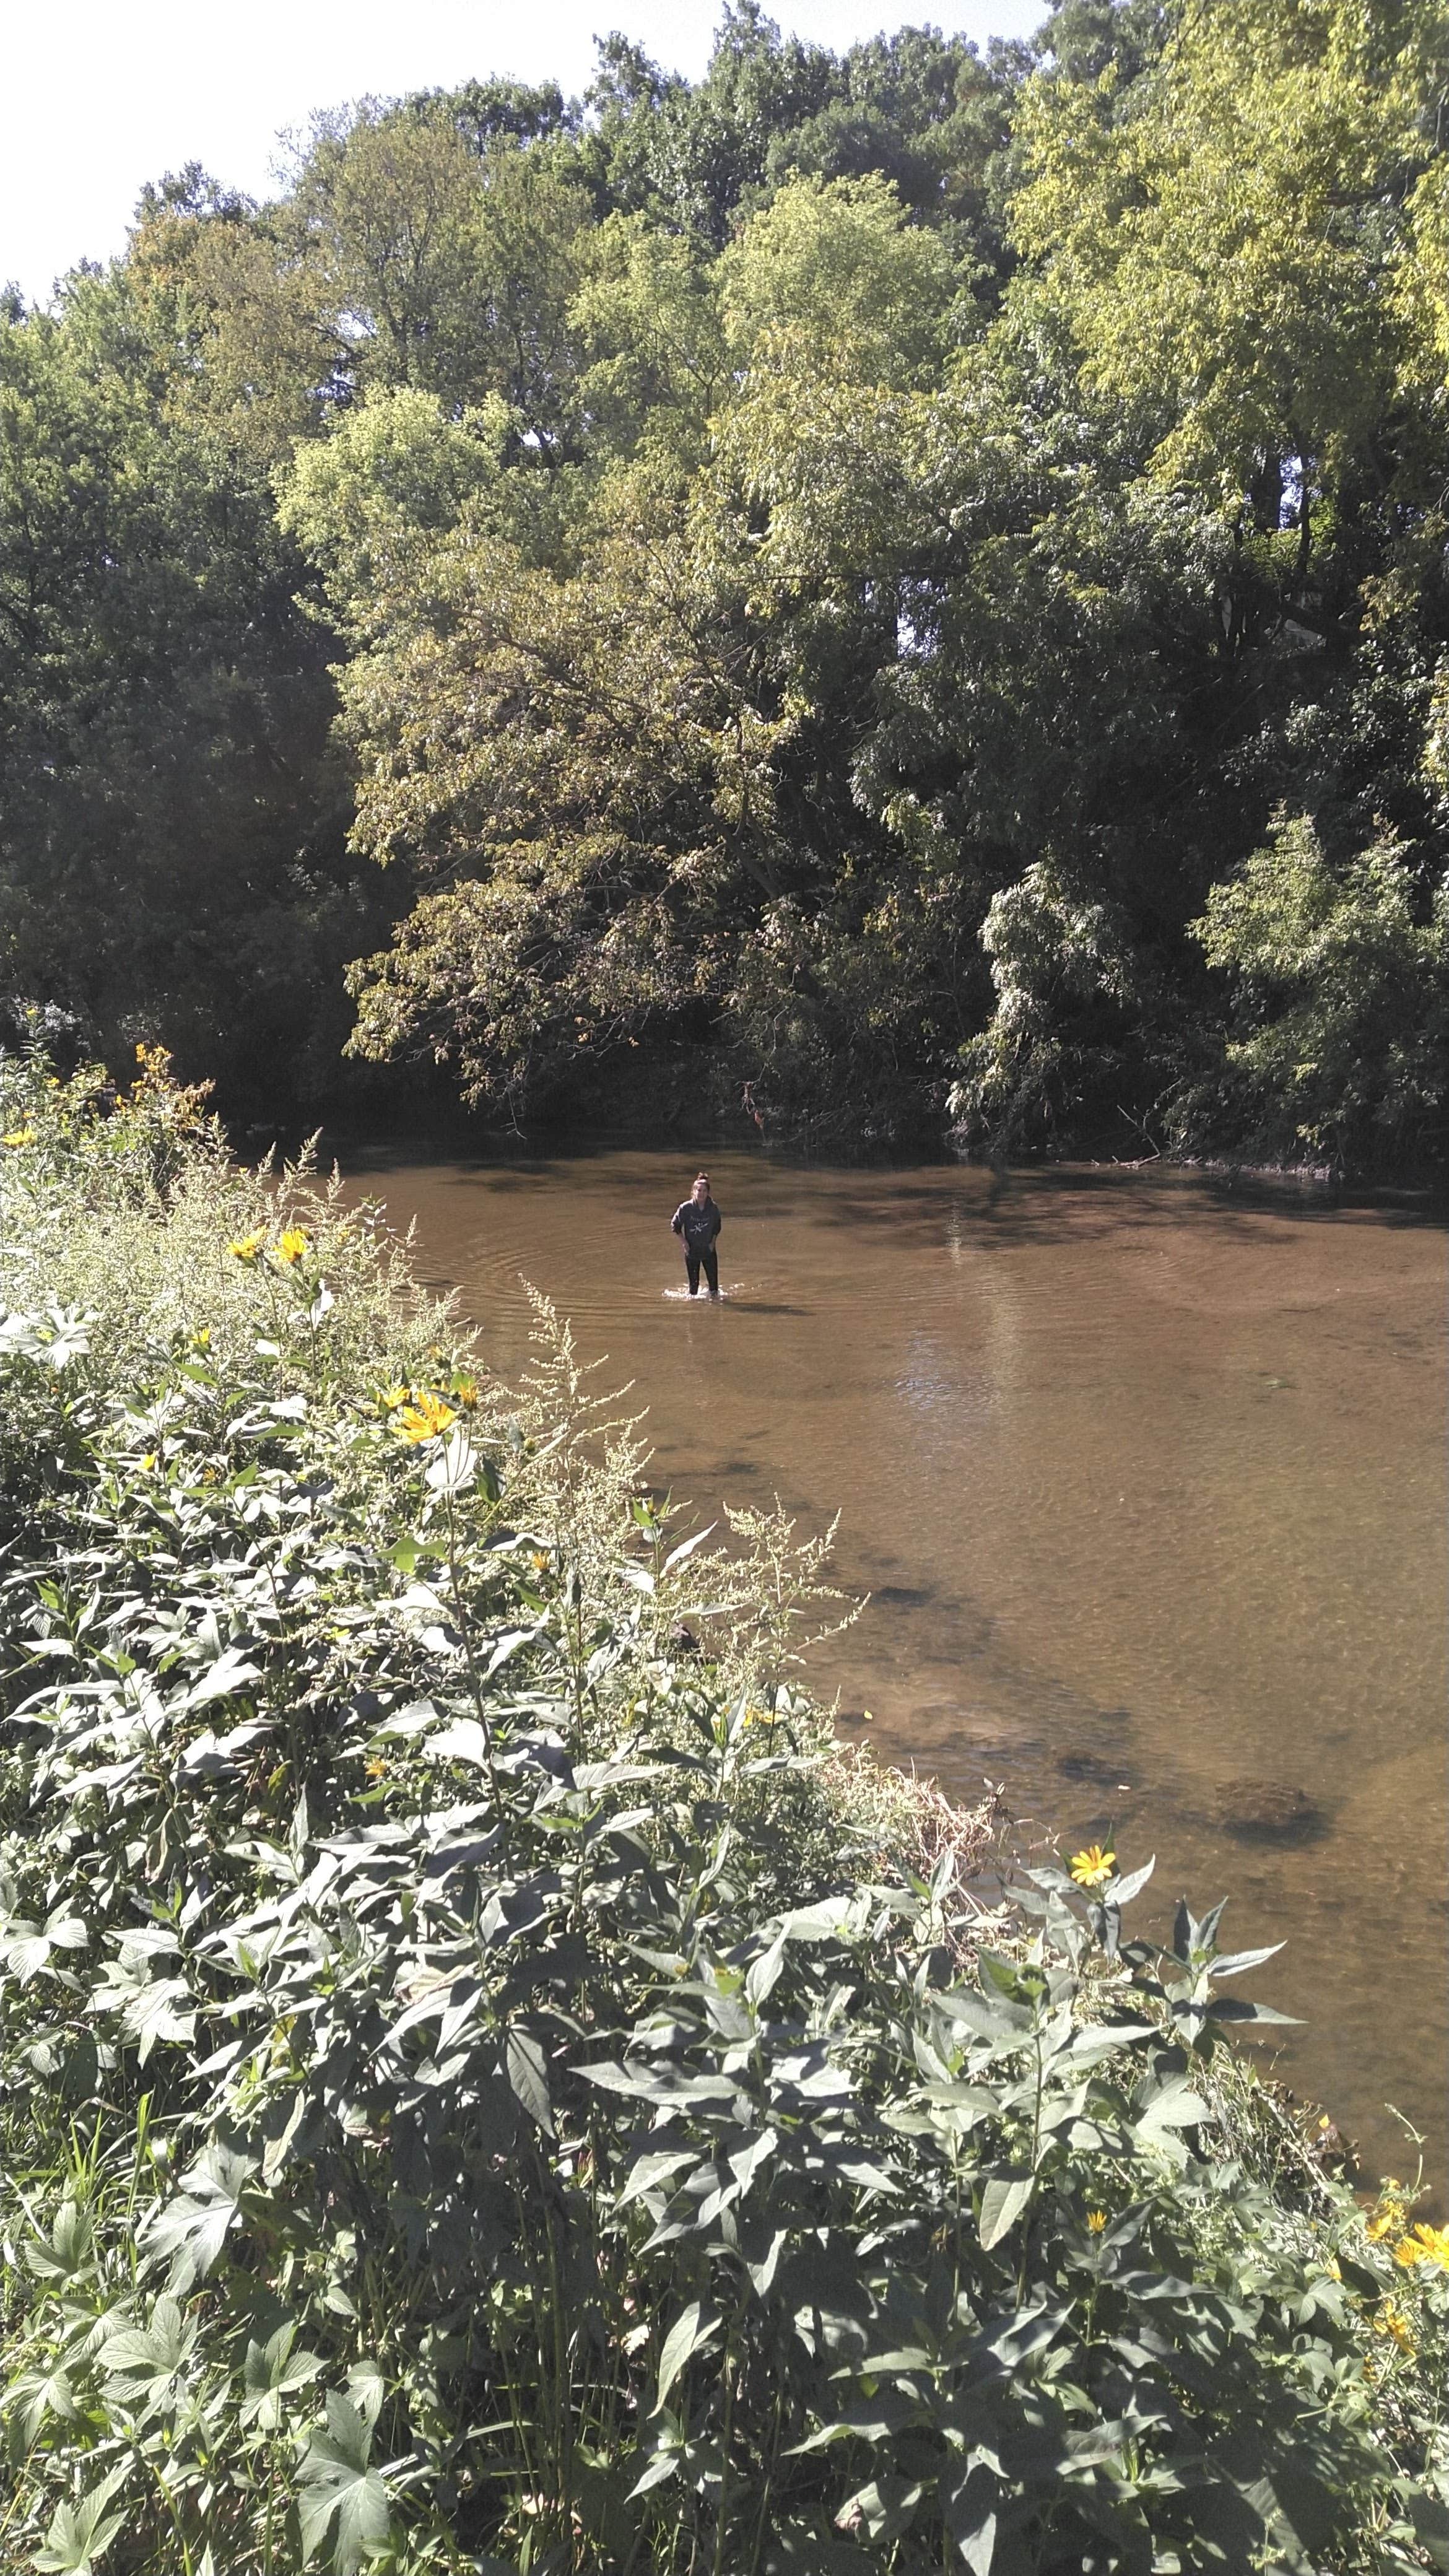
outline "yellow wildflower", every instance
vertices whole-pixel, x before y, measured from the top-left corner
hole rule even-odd
[[[157,1465],[157,1453],[147,1453],[141,1457],[140,1465],[143,1473],[152,1473]]]
[[[37,1139],[37,1131],[31,1124],[6,1133],[3,1138],[4,1145],[11,1149],[21,1149],[34,1143]]]
[[[381,1409],[390,1413],[414,1402],[413,1390],[408,1385],[395,1385],[384,1390],[378,1398]]]
[[[368,1778],[375,1780],[379,1780],[386,1776],[387,1768],[386,1762],[380,1758],[370,1758],[365,1765],[365,1771]]]
[[[246,1264],[254,1263],[262,1251],[265,1241],[265,1230],[258,1230],[248,1235],[232,1240],[227,1247],[229,1255]]]
[[[1395,2260],[1406,2269],[1419,2264],[1429,2264],[1449,2271],[1449,2228],[1437,2228],[1421,2222],[1393,2248]]]
[[[429,1441],[442,1435],[456,1419],[454,1409],[436,1395],[424,1391],[395,1414],[395,1426],[407,1442],[414,1445]]]
[[[464,1411],[472,1411],[476,1409],[479,1399],[476,1381],[468,1375],[461,1375],[454,1380],[451,1391],[459,1408]]]
[[[1103,1851],[1099,1845],[1094,1844],[1072,1857],[1070,1864],[1070,1875],[1078,1886],[1085,1889],[1093,1889],[1106,1883],[1114,1874],[1116,1856],[1114,1851]]]
[[[1098,2208],[1088,2212],[1086,2218],[1086,2226],[1089,2232],[1098,2235],[1105,2231],[1107,2223],[1106,2213]]]
[[[1373,2320],[1374,2331],[1392,2338],[1406,2356],[1413,2358],[1416,2349],[1412,2334],[1411,2321],[1407,2314],[1390,2300],[1385,2300],[1375,2313]]]
[[[293,1266],[304,1260],[309,1248],[309,1238],[305,1230],[299,1227],[289,1227],[283,1233],[274,1248],[274,1258],[284,1266]]]

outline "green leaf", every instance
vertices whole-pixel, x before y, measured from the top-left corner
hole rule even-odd
[[[874,2546],[885,2547],[908,2528],[925,2491],[923,2485],[899,2476],[884,2476],[858,2489],[835,2516],[837,2528],[851,2532],[863,2531]]]
[[[990,2472],[977,2466],[966,2477],[943,2493],[942,2504],[946,2527],[964,2564],[972,2571],[972,2576],[988,2576],[994,2559],[997,2530],[997,2485]]]
[[[684,2168],[696,2165],[700,2161],[697,2149],[687,2148],[665,2152],[647,2153],[636,2161],[615,2201],[615,2209],[620,2209],[669,2181]],[[747,2155],[752,2151],[747,2149],[741,2152]]]
[[[189,1711],[217,1700],[236,1695],[262,1679],[261,1669],[238,1648],[227,1648],[209,1667],[200,1680],[187,1695],[185,1706]]]
[[[506,2067],[509,2083],[517,2099],[543,2132],[551,2137],[554,2132],[545,2053],[541,2042],[529,2031],[516,2027],[509,2030],[506,2045]]]
[[[1281,1952],[1286,1945],[1282,1942],[1233,1954],[1226,1954],[1212,1960],[1210,1972],[1214,1980],[1245,1973],[1266,1962]]]
[[[650,2454],[640,2475],[629,2492],[631,2500],[643,2495],[675,2474],[683,2457],[683,2447],[676,2438]]]
[[[712,1534],[717,1524],[712,1523],[672,1549],[664,1560],[661,1572],[665,1577],[687,1561],[694,1553]]]
[[[1137,1869],[1115,1880],[1105,1893],[1104,1902],[1118,1911],[1135,1898],[1151,1879],[1155,1871],[1155,1855]]]
[[[304,2560],[309,2563],[331,2539],[331,2563],[340,2576],[352,2576],[366,2555],[383,2547],[390,2538],[392,2525],[390,2501],[381,2473],[370,2465],[371,2430],[357,2407],[335,2390],[326,2399],[326,2428],[314,2432],[296,2474],[300,2489],[298,2508]]]
[[[52,2362],[47,2368],[22,2373],[4,2392],[6,2406],[18,2406],[25,2441],[31,2443],[48,2415],[54,2414],[66,2421],[77,2421],[78,2410],[67,2371],[59,2362]]]
[[[243,2424],[255,2424],[265,2432],[280,2430],[286,2409],[284,2401],[316,2378],[324,2365],[312,2352],[291,2352],[297,2330],[295,2322],[288,2322],[274,2332],[264,2346],[249,2339],[244,2364],[244,2394],[239,2412]]]
[[[718,2330],[720,2319],[718,2310],[696,2302],[687,2307],[675,2321],[666,2337],[661,2354],[656,2403],[663,2405],[673,2384],[695,2353],[711,2340]]]
[[[254,2160],[213,2143],[182,2178],[182,2190],[152,2218],[142,2234],[143,2249],[148,2256],[172,2258],[172,2285],[183,2288],[205,2277],[220,2252],[227,2233],[240,2216],[243,2190],[257,2169]]]
[[[92,2496],[73,2506],[65,2502],[58,2507],[48,2527],[44,2544],[35,2552],[34,2566],[49,2576],[92,2576],[93,2566],[125,2524],[125,2512],[107,2514],[104,2508],[126,2473],[124,2468],[113,2472]]]
[[[1301,2017],[1287,2014],[1269,2006],[1253,2004],[1238,1998],[1214,1998],[1206,2007],[1207,2017],[1216,2022],[1238,2025],[1253,2023],[1261,2025],[1301,2026]]]
[[[989,2181],[983,2189],[980,2216],[980,2240],[984,2249],[989,2250],[1002,2240],[1018,2222],[1030,2204],[1035,2186],[1035,2176],[1028,2174]]]

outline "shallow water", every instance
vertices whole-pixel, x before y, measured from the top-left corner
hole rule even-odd
[[[529,1326],[520,1273],[544,1287],[647,1410],[658,1480],[711,1516],[720,1503],[783,1500],[813,1529],[840,1510],[839,1578],[873,1595],[861,1622],[814,1658],[813,1685],[894,1758],[916,1761],[964,1797],[1000,1780],[1015,1816],[1076,1843],[1111,1835],[1126,1864],[1156,1851],[1162,1896],[1231,1894],[1235,1939],[1289,1945],[1247,1990],[1307,2018],[1280,2046],[1281,2072],[1360,2137],[1368,2167],[1414,2165],[1387,2101],[1429,2134],[1434,2177],[1442,2182],[1449,2045],[1449,1906],[1446,1902],[1446,1230],[1414,1209],[1335,1207],[1308,1193],[1242,1194],[1189,1175],[1080,1170],[1005,1176],[952,1166],[872,1171],[797,1168],[740,1152],[711,1157],[723,1218],[720,1303],[688,1300],[667,1219],[693,1176],[687,1157],[635,1149],[503,1162],[436,1161],[344,1150],[343,1169],[417,1229],[426,1275],[458,1287],[500,1374],[518,1370]]]

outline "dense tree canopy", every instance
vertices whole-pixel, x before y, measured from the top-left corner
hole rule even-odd
[[[739,0],[693,86],[611,35],[584,100],[500,80],[320,117],[276,201],[252,206],[190,170],[145,197],[126,257],[0,328],[0,927],[6,986],[95,1028],[160,1035],[240,1101],[321,1098],[361,1061],[440,1064],[494,1117],[618,1109],[672,1063],[695,1103],[840,1141],[937,1131],[1009,1148],[1105,1139],[1382,1164],[1441,1152],[1449,1011],[1449,157],[1449,16],[1440,0],[1062,0],[1029,50],[906,31],[837,54],[791,39]]]

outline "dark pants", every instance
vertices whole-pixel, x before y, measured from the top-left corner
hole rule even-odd
[[[694,1297],[698,1292],[700,1271],[702,1266],[710,1295],[718,1295],[718,1262],[714,1246],[702,1247],[696,1252],[686,1244],[685,1255],[689,1294]]]

